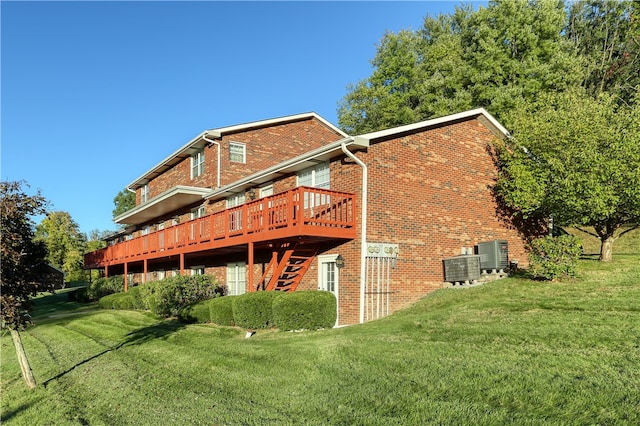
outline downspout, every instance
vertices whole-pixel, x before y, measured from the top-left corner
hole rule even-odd
[[[216,188],[220,188],[221,170],[220,162],[221,158],[221,148],[220,143],[211,139],[207,138],[207,133],[203,134],[202,139],[208,142],[217,146],[217,184]]]
[[[368,179],[368,170],[366,164],[359,159],[350,151],[346,148],[346,142],[342,142],[341,148],[344,153],[362,168],[362,205],[361,234],[361,246],[360,297],[360,323],[364,323],[364,313],[366,269],[366,264],[365,264],[367,249],[366,251],[367,228],[367,219]]]

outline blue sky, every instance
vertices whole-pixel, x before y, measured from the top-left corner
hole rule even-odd
[[[425,16],[452,12],[459,1],[359,2],[0,2],[1,22],[1,180],[26,180],[32,193],[39,188],[55,210],[68,211],[83,231],[117,229],[112,221],[113,199],[121,189],[205,129],[313,111],[337,125],[337,104],[347,92],[347,86],[368,77],[372,71],[370,62],[385,31],[419,30]]]

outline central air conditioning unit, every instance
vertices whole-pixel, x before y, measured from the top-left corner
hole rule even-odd
[[[445,259],[443,261],[445,282],[455,283],[456,282],[467,282],[474,281],[480,278],[481,274],[480,261],[480,255],[463,255]]]
[[[508,242],[505,240],[494,240],[496,241],[483,242],[477,243],[477,254],[480,256],[481,262],[480,266],[482,270],[503,270],[508,268]]]

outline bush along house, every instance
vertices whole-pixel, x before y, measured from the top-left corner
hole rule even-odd
[[[178,274],[212,274],[226,287],[226,294],[235,295],[255,291],[327,290],[336,294],[339,325],[353,324],[383,317],[412,303],[445,284],[445,259],[471,253],[479,243],[497,241],[507,248],[509,259],[526,263],[525,242],[519,231],[501,219],[491,190],[497,174],[491,151],[492,140],[508,136],[507,131],[483,108],[357,136],[349,136],[313,112],[204,131],[127,186],[136,193],[136,207],[114,219],[124,230],[112,236],[106,248],[85,255],[85,268],[102,270],[105,275],[125,275],[125,287]]]

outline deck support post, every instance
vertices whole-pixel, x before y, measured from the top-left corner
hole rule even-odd
[[[184,253],[180,253],[180,275],[184,275],[184,268],[185,264],[184,259]]]
[[[248,246],[248,266],[249,270],[248,272],[249,292],[256,291],[256,290],[254,286],[254,243],[249,241]]]
[[[124,262],[124,291],[127,292],[128,292],[128,262]]]
[[[107,265],[105,265],[104,270],[104,277],[107,278],[109,277],[109,266]]]
[[[143,262],[143,274],[142,281],[143,283],[147,281],[148,270],[148,266],[147,259],[144,259]]]

